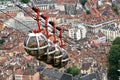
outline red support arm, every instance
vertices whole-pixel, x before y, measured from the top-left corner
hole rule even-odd
[[[44,14],[44,15],[41,16],[45,19],[45,23],[46,33],[46,37],[48,38],[52,35],[49,34],[48,27],[48,16]]]
[[[53,31],[54,41],[52,42],[56,43],[57,42],[56,35],[56,25],[54,21],[53,23],[53,27],[54,27]]]
[[[64,28],[60,27],[60,35],[59,33],[60,41],[60,47],[62,47],[62,49],[65,45],[62,39],[62,33],[63,29]]]
[[[38,27],[38,28],[37,32],[41,32],[43,30],[39,27],[41,26],[39,21],[40,17],[40,9],[38,7],[34,7],[32,8],[37,14],[36,19]]]
[[[56,38],[56,26],[55,22],[51,22],[50,20],[49,25],[50,23],[53,27],[53,34],[54,38],[53,42],[55,43],[58,42]]]

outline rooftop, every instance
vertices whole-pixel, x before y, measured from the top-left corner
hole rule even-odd
[[[104,30],[116,31],[120,30],[119,28],[113,25],[114,26],[106,26],[101,29],[105,29]]]

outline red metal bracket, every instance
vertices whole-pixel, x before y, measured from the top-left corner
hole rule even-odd
[[[57,43],[58,42],[56,38],[56,24],[57,23],[53,22],[53,27],[54,27],[53,31],[54,41],[52,42]]]
[[[65,44],[62,39],[62,35],[63,29],[62,27],[59,27],[60,33],[59,35],[60,39],[60,47],[62,47],[62,49],[65,45]]]
[[[33,7],[32,9],[37,13],[35,21],[36,20],[37,21],[38,29],[37,31],[36,29],[36,33],[38,33],[42,31],[43,29],[41,27],[39,19],[40,21],[40,9],[37,7]],[[34,29],[33,33],[35,31]]]
[[[42,16],[45,20],[45,25],[46,33],[46,37],[48,38],[52,35],[49,34],[48,27],[48,16],[44,14]]]

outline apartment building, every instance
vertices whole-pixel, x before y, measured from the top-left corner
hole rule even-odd
[[[38,0],[34,1],[34,4],[40,8],[40,10],[44,10],[55,9],[56,8],[56,4],[54,0]]]
[[[111,24],[113,25],[104,26],[101,30],[101,32],[103,32],[107,38],[108,39],[112,41],[117,37],[120,37],[120,28],[116,25],[118,24]]]
[[[69,32],[69,37],[73,39],[78,40],[82,39],[86,37],[86,32],[87,32],[85,27],[79,24],[78,23],[78,27],[77,24],[73,24],[74,27],[68,30]]]

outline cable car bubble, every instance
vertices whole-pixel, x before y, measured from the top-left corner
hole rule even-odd
[[[47,64],[52,64],[50,65],[54,64],[54,56],[56,51],[56,47],[54,43],[50,40],[48,38],[48,43],[49,47],[48,48],[47,60]]]
[[[61,68],[61,62],[63,54],[61,48],[58,46],[56,46],[56,51],[54,57],[54,62],[53,67],[60,68]]]
[[[48,45],[46,37],[41,33],[29,33],[24,42],[24,46],[25,50],[28,54],[32,56],[36,56],[36,57],[44,55],[47,51]]]
[[[66,50],[64,49],[62,49],[63,53],[62,61],[61,62],[62,66],[60,67],[62,67],[66,66],[69,60],[69,57]]]

